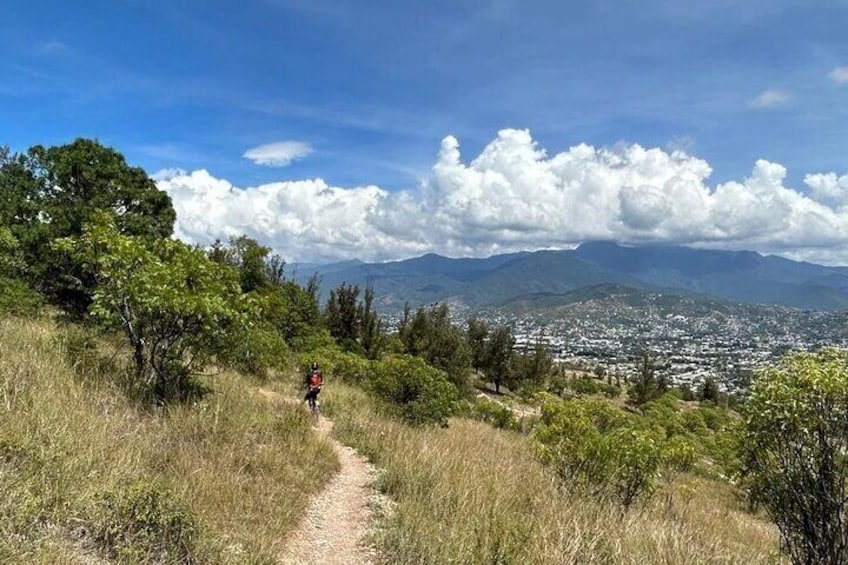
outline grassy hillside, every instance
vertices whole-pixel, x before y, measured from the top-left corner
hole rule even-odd
[[[123,562],[273,563],[285,535],[295,526],[309,500],[338,465],[330,446],[314,437],[305,412],[262,394],[256,381],[229,372],[214,376],[215,392],[194,405],[170,408],[163,413],[148,413],[127,401],[107,380],[114,377],[116,367],[106,359],[93,360],[75,355],[76,369],[68,360],[69,333],[50,322],[0,319],[0,494],[0,563],[76,563],[112,559]]]
[[[381,416],[363,392],[336,383],[327,390],[325,406],[333,414],[339,436],[372,458],[385,471],[379,487],[395,501],[394,511],[385,519],[377,540],[388,563],[553,563],[656,563],[677,564],[706,563],[773,563],[778,549],[777,529],[765,521],[746,513],[728,485],[695,476],[684,477],[669,497],[657,496],[647,508],[622,515],[618,507],[560,487],[550,470],[538,463],[525,436],[466,419],[455,419],[447,429],[414,429]]]
[[[75,348],[79,337],[49,321],[0,320],[0,499],[0,563],[101,563],[118,562],[275,563],[286,535],[295,527],[309,500],[339,466],[329,446],[314,436],[304,410],[281,399],[294,396],[293,379],[264,383],[230,372],[211,377],[216,391],[193,405],[148,412],[129,402],[110,382],[119,368],[110,358],[110,346],[101,345],[103,357],[81,356]],[[466,419],[453,419],[449,428],[414,428],[385,415],[368,394],[331,379],[324,400],[325,412],[334,418],[337,436],[373,460],[383,472],[378,485],[394,502],[389,513],[381,518],[375,540],[386,563],[773,563],[777,550],[777,531],[769,523],[746,513],[728,485],[695,476],[684,477],[669,496],[659,495],[648,506],[622,515],[619,507],[561,487],[550,469],[538,463],[525,436]]]

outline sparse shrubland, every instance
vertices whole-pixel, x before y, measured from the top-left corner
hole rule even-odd
[[[768,563],[777,551],[776,530],[766,522],[746,512],[728,484],[687,474],[675,484],[668,500],[658,498],[637,512],[622,514],[617,504],[607,503],[564,485],[535,457],[525,436],[466,419],[454,419],[448,428],[414,428],[387,417],[358,389],[336,384],[326,390],[325,406],[335,419],[338,436],[372,458],[384,472],[378,486],[396,502],[375,537],[388,563]]]

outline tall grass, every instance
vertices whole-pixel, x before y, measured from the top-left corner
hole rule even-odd
[[[659,496],[650,506],[622,515],[618,507],[563,488],[548,470],[534,459],[525,436],[465,419],[454,420],[448,429],[415,429],[382,416],[363,392],[334,383],[325,390],[325,407],[334,416],[338,437],[370,456],[383,471],[380,486],[396,503],[393,511],[383,522],[375,537],[387,563],[443,564],[448,563],[537,563],[541,564],[586,563],[661,563],[676,564],[709,563],[772,563],[778,547],[776,530],[765,522],[744,512],[727,485],[689,476],[668,499]]]
[[[111,382],[118,382],[115,363],[76,363],[66,355],[68,333],[47,321],[29,321],[0,318],[0,563],[76,563],[107,558],[123,562],[272,563],[315,492],[339,466],[331,446],[314,435],[307,414],[274,394],[262,394],[256,382],[233,373],[222,373],[211,382],[215,392],[195,404],[156,411],[145,410],[128,400]]]

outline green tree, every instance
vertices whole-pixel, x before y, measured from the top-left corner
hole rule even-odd
[[[509,381],[511,376],[512,366],[513,349],[515,345],[515,340],[509,327],[502,326],[497,328],[492,332],[486,347],[485,362],[485,371],[487,376],[495,385],[496,393],[500,393],[500,386],[505,381]]]
[[[25,271],[25,267],[19,244],[9,228],[4,226],[0,225],[0,289],[0,312],[11,313],[21,315],[33,314],[39,310],[42,301],[41,296],[29,287],[22,277]]]
[[[359,299],[360,289],[358,285],[348,285],[344,283],[337,288],[331,289],[325,310],[325,322],[331,335],[341,344],[349,348],[354,344],[358,344],[361,330],[361,310],[359,306]]]
[[[507,386],[512,389],[524,387],[538,391],[544,384],[553,369],[553,359],[548,350],[546,343],[540,337],[531,348],[526,348],[522,351],[512,356],[512,367],[508,381]]]
[[[485,366],[486,347],[486,342],[489,332],[489,327],[485,320],[474,317],[467,319],[466,338],[471,354],[471,365],[477,374]]]
[[[261,245],[255,240],[244,235],[230,238],[230,244],[227,253],[227,262],[237,268],[239,275],[239,281],[243,292],[248,292],[265,288],[270,284],[267,271],[266,259],[271,249]]]
[[[411,319],[407,310],[399,332],[406,353],[423,357],[429,364],[447,373],[449,380],[463,393],[468,387],[468,377],[471,361],[471,355],[462,330],[451,323],[448,305],[442,304],[427,309],[419,308]]]
[[[360,342],[365,355],[370,359],[377,359],[381,355],[385,340],[384,326],[382,318],[377,314],[374,305],[374,291],[373,286],[369,284],[365,290],[364,299],[360,307],[361,332]]]
[[[713,377],[707,377],[700,388],[699,395],[699,400],[704,401],[711,401],[716,404],[718,404],[720,395],[717,383]]]
[[[202,251],[170,239],[148,240],[121,234],[111,214],[93,215],[93,222],[85,226],[80,237],[59,240],[57,244],[94,273],[96,283],[91,312],[103,325],[121,328],[132,347],[135,366],[134,382],[141,392],[160,402],[187,400],[199,391],[192,377],[217,350],[228,348],[228,341],[241,339],[244,334],[248,305],[242,298],[236,269],[210,261]]]
[[[840,564],[848,562],[848,526],[846,509],[848,476],[848,353],[842,350],[826,349],[815,353],[795,353],[784,356],[777,365],[763,371],[751,387],[749,400],[745,409],[744,431],[740,451],[744,482],[751,502],[763,508],[779,528],[783,547],[794,564]]]
[[[148,242],[171,236],[176,216],[169,195],[159,190],[142,168],[129,166],[121,154],[92,140],[78,139],[70,144],[47,148],[40,146],[31,147],[26,158],[14,164],[12,177],[19,180],[19,184],[37,187],[37,197],[26,197],[38,206],[37,221],[30,229],[31,236],[21,239],[34,277],[49,297],[73,316],[82,316],[91,302],[95,278],[94,273],[50,245],[54,239],[79,235],[85,225],[100,211],[107,211],[113,215],[116,228],[121,234],[142,237]]]
[[[656,372],[656,360],[649,352],[643,351],[640,356],[639,362],[638,373],[628,392],[629,397],[631,402],[637,406],[639,406],[663,395],[667,388],[665,380],[657,377]]]
[[[33,227],[38,221],[38,217],[41,210],[41,184],[35,175],[26,156],[18,154],[12,154],[8,147],[0,147],[0,226],[5,226],[17,237],[21,237],[21,231]]]

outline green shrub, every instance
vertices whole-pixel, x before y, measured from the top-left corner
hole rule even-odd
[[[848,425],[848,351],[826,349],[815,353],[788,354],[776,366],[765,370],[753,384],[746,412],[744,431],[740,445],[744,483],[752,504],[761,505],[780,530],[783,547],[793,563],[848,563],[848,531],[845,489],[848,478]]]
[[[598,394],[601,390],[600,385],[596,379],[585,375],[579,378],[568,380],[568,387],[577,394],[582,395]]]
[[[337,378],[349,383],[360,384],[366,381],[371,371],[371,362],[359,355],[345,352],[336,357],[333,375]]]
[[[474,418],[481,421],[487,422],[497,428],[518,431],[521,426],[513,411],[507,407],[492,401],[487,398],[479,398],[471,404],[470,411],[470,415]]]
[[[195,518],[163,485],[143,480],[138,480],[117,491],[112,491],[101,494],[96,506],[92,533],[97,544],[109,557],[123,563],[196,563],[195,550],[197,530]]]
[[[373,392],[397,407],[402,415],[408,422],[419,425],[435,424],[446,425],[448,418],[458,411],[459,393],[451,383],[444,372],[429,365],[421,358],[408,356],[388,356],[384,360],[374,363],[373,377],[368,382],[367,387]]]
[[[218,357],[220,361],[244,373],[260,377],[266,378],[270,369],[283,369],[290,359],[290,351],[286,342],[276,330],[266,324],[261,324],[247,330],[244,335],[230,340],[226,347],[219,351]]]
[[[543,403],[541,420],[534,434],[537,452],[542,461],[553,466],[562,480],[586,488],[595,495],[615,499],[626,509],[639,499],[648,497],[653,493],[663,460],[662,442],[654,432],[638,426],[636,417],[597,399],[573,399],[568,401],[550,400]]]
[[[548,378],[545,388],[547,392],[558,396],[562,396],[566,390],[570,388],[569,383],[570,379],[569,379],[563,375],[556,374],[558,375],[553,375]]]
[[[41,295],[34,291],[23,281],[19,279],[0,276],[0,313],[5,313],[22,316],[32,315],[38,313],[42,305],[43,301]]]
[[[621,388],[618,386],[605,383],[600,383],[599,387],[604,396],[608,398],[616,398],[621,395]]]

